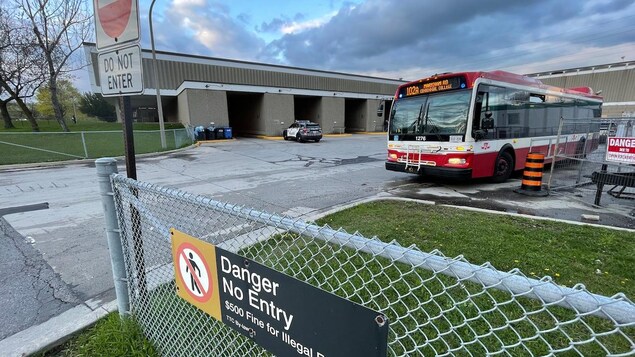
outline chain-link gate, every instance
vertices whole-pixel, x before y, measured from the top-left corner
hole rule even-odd
[[[633,210],[635,205],[635,166],[632,162],[635,157],[635,140],[631,139],[635,137],[635,118],[598,118],[589,120],[571,119],[562,119],[556,143],[553,150],[552,160],[548,181],[548,188],[550,193],[567,195],[580,197],[582,201],[589,204],[602,205],[623,206],[625,211]],[[569,133],[587,133],[580,135],[573,135]],[[621,137],[620,142],[614,141]],[[623,144],[627,147],[613,144]]]
[[[114,174],[112,181],[126,269],[131,312],[140,323],[145,333],[164,356],[258,356],[268,354],[251,341],[178,297],[176,293],[169,229],[174,228],[325,290],[385,314],[390,322],[388,354],[392,356],[417,355],[545,355],[563,352],[573,355],[633,355],[635,351],[635,304],[622,294],[606,297],[590,293],[580,284],[570,288],[555,284],[548,278],[537,280],[529,278],[519,271],[501,272],[488,264],[474,265],[461,258],[449,258],[436,251],[426,253],[413,246],[405,247],[322,226],[229,204],[181,191],[139,182]]]

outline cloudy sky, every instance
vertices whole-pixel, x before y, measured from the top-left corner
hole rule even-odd
[[[158,50],[334,71],[356,73],[391,78],[416,79],[440,72],[501,69],[521,73],[527,73],[575,67],[635,60],[635,0],[349,0],[245,0],[235,1],[197,0],[157,0],[153,14],[156,46]],[[150,48],[148,15],[151,0],[140,0],[142,48]]]

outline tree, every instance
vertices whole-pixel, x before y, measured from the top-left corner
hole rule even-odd
[[[8,96],[4,99],[3,98],[2,93],[3,95],[3,91],[1,87],[0,89],[0,112],[2,115],[4,123],[4,128],[7,129],[14,129],[15,127],[12,122],[12,120],[10,114],[8,110],[8,106],[9,102],[13,100],[15,98]]]
[[[79,69],[81,65],[73,61],[75,52],[81,48],[83,42],[88,39],[91,32],[91,16],[87,7],[88,2],[83,0],[14,0],[30,23],[39,48],[46,63],[46,72],[48,89],[50,93],[50,98],[55,117],[64,131],[70,131],[65,121],[63,110],[58,91],[58,81],[71,71]]]
[[[81,98],[79,108],[81,112],[91,116],[97,117],[100,121],[101,120],[109,122],[114,122],[117,120],[116,116],[115,107],[106,101],[104,97],[99,93],[84,93]]]
[[[69,80],[63,79],[57,81],[57,91],[60,111],[64,118],[74,114],[75,106],[80,102],[82,97],[78,91]],[[52,91],[48,85],[43,85],[38,91],[36,97],[37,101],[35,107],[38,112],[45,117],[50,118],[56,118],[56,112],[52,104],[51,95]]]
[[[7,104],[14,100],[24,113],[31,126],[33,131],[39,131],[39,127],[31,111],[23,101],[32,96],[45,79],[43,71],[44,62],[35,41],[32,31],[16,17],[17,10],[3,5],[0,9],[0,108],[6,128],[13,127],[9,113],[6,109]]]

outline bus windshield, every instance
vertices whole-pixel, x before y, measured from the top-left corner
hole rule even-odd
[[[466,130],[471,94],[471,90],[463,90],[430,95],[425,95],[401,99],[396,102],[391,112],[390,127],[390,135],[397,135],[464,135]]]

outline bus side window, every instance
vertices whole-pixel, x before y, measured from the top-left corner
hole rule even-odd
[[[474,113],[473,122],[473,130],[477,130],[481,128],[480,127],[481,114],[484,98],[486,93],[484,92],[478,92],[475,101]]]
[[[472,137],[477,141],[485,139],[487,134],[486,130],[482,130],[481,125],[481,115],[484,104],[487,100],[486,95],[487,97],[487,92],[479,91],[476,96],[475,101],[473,116],[472,125]]]

